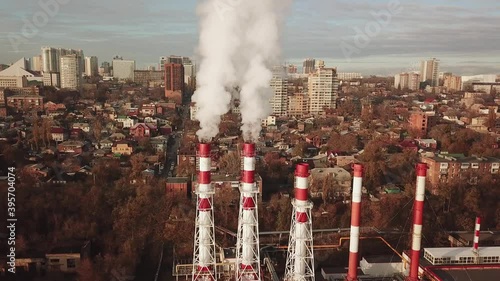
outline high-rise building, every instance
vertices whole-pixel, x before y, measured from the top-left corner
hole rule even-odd
[[[306,74],[314,73],[315,71],[315,59],[309,59],[311,58],[304,60],[303,65],[303,73]]]
[[[298,73],[298,69],[296,65],[292,64],[289,64],[287,68],[287,73],[290,74],[296,74]]]
[[[99,75],[104,76],[109,76],[111,72],[111,67],[110,63],[105,61],[106,62],[102,62],[101,67],[99,69]]]
[[[315,69],[319,68],[323,68],[325,67],[325,63],[324,60],[318,60],[316,66],[315,64]]]
[[[434,87],[439,86],[439,60],[435,58],[429,60],[423,61],[421,63],[420,81],[423,82],[429,81],[430,85],[430,86]]]
[[[167,63],[164,67],[165,71],[165,90],[168,91],[182,91],[184,88],[184,68],[182,64],[171,63]]]
[[[161,56],[159,59],[159,69],[160,71],[164,71],[164,66],[167,62],[167,57],[165,56]]]
[[[164,65],[165,80],[164,85],[165,83],[165,96],[179,105],[182,101],[182,94],[184,90],[184,68],[182,64],[168,63]]]
[[[93,77],[98,75],[98,59],[96,56],[92,56],[90,57],[86,57],[85,60],[85,72],[86,76]]]
[[[308,93],[294,93],[294,94],[288,97],[288,110],[287,115],[290,117],[294,117],[301,118],[309,112],[309,98],[307,94]]]
[[[60,78],[61,88],[74,90],[78,91],[81,89],[82,81],[82,70],[81,57],[76,54],[71,54],[69,55],[65,55],[60,57],[61,64],[60,66],[61,74],[60,72],[61,80]]]
[[[45,86],[60,87],[60,73],[58,72],[44,72],[43,75],[43,85]]]
[[[121,80],[129,80],[134,81],[135,61],[133,60],[124,60],[121,58],[117,57],[113,59],[113,77],[118,79]]]
[[[43,69],[42,60],[42,56],[40,55],[39,55],[32,57],[30,60],[30,70],[35,71],[41,72]]]
[[[134,73],[134,82],[135,82],[144,86],[153,87],[159,86],[163,84],[164,82],[164,71],[144,70],[136,70]]]
[[[317,115],[323,112],[325,107],[328,108],[336,108],[336,103],[338,95],[338,87],[339,83],[337,77],[337,72],[336,68],[318,68],[315,73],[309,75],[308,81],[309,107],[309,113],[313,115]]]
[[[273,77],[270,82],[270,85],[273,90],[274,94],[270,101],[271,106],[273,114],[277,116],[283,116],[287,115],[288,99],[287,93],[288,91],[288,80],[285,71],[282,67],[275,67],[273,73]]]
[[[420,75],[417,73],[403,73],[395,75],[395,80],[394,87],[398,89],[398,88],[402,89],[417,90],[419,89],[420,79]]]
[[[48,47],[42,47],[42,68],[43,72],[59,72],[60,63],[59,59],[61,54],[60,49]]]
[[[341,80],[347,80],[358,79],[362,78],[362,77],[361,73],[345,73],[340,72],[339,74],[338,72],[338,79]]]
[[[444,87],[449,91],[460,91],[461,89],[462,84],[462,80],[461,76],[456,76],[451,73],[445,73],[444,76]]]

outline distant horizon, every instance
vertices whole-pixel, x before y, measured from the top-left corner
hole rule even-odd
[[[282,31],[282,58],[277,61],[294,63],[301,69],[303,59],[311,57],[324,60],[327,66],[337,67],[340,72],[358,72],[364,75],[391,75],[414,68],[420,61],[434,57],[441,61],[440,71],[464,75],[492,73],[500,74],[500,56],[498,49],[500,38],[496,28],[500,25],[500,5],[494,0],[482,0],[471,3],[461,1],[433,0],[424,0],[417,4],[401,0],[359,0],[354,2],[343,0],[319,0],[313,1],[295,0],[287,15],[286,26]],[[110,61],[116,55],[135,60],[139,69],[158,64],[159,57],[174,54],[196,58],[199,28],[196,7],[199,1],[189,0],[174,3],[167,1],[154,0],[150,1],[140,0],[129,3],[115,0],[103,1],[91,0],[83,2],[70,0],[25,1],[5,0],[0,3],[0,16],[4,19],[0,33],[0,63],[10,64],[22,57],[28,58],[39,54],[42,46],[82,49],[86,56],[97,56],[100,61]],[[44,7],[39,3],[61,3],[56,8]]]

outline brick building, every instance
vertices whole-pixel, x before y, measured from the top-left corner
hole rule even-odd
[[[409,126],[410,130],[412,130],[416,131],[419,137],[425,137],[431,128],[437,124],[437,117],[434,112],[414,112],[410,114],[409,122]]]
[[[430,184],[429,189],[432,193],[437,193],[440,184],[445,184],[450,182],[454,179],[466,180],[470,183],[474,184],[481,175],[490,174],[498,174],[500,169],[500,159],[491,157],[466,157],[462,155],[448,154],[438,154],[433,157],[423,157],[422,162],[427,164],[429,168],[427,175],[427,179]]]
[[[163,84],[164,82],[164,75],[165,75],[164,71],[136,70],[134,72],[134,82],[135,82],[144,86],[153,87],[159,86]]]
[[[7,106],[15,109],[19,111],[29,110],[33,109],[42,110],[44,109],[43,104],[43,97],[36,95],[28,95],[20,94],[22,95],[18,95],[10,96],[6,98],[7,102]]]
[[[184,89],[184,68],[182,64],[171,63],[167,63],[164,67],[164,71],[165,75],[164,77],[165,91],[165,97],[169,98],[173,100],[177,103],[180,104],[182,100],[182,93]]]

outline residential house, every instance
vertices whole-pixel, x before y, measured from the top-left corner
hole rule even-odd
[[[39,274],[45,270],[46,259],[44,254],[32,254],[28,256],[20,255],[16,255],[15,266],[17,271],[20,272],[25,272],[30,274],[33,276],[35,276]]]
[[[109,136],[109,140],[110,139],[114,141],[124,140],[127,137],[124,134],[120,133],[113,133],[113,134]]]
[[[146,104],[142,105],[140,112],[143,116],[155,116],[157,114],[156,105],[152,104]]]
[[[191,188],[191,183],[189,178],[185,177],[170,177],[172,178],[167,178],[166,183],[166,193],[169,194],[176,194],[184,196],[189,196],[189,195]]]
[[[165,152],[167,149],[168,138],[164,136],[160,135],[161,136],[154,137],[150,139],[150,143],[155,151],[158,153],[161,152]]]
[[[84,142],[80,141],[73,140],[69,141],[66,141],[62,143],[61,143],[57,146],[58,148],[58,152],[63,153],[81,154],[84,150]]]
[[[81,129],[77,129],[73,128],[70,132],[70,138],[75,140],[79,140],[83,138],[84,134],[82,130]]]
[[[143,123],[139,123],[134,126],[130,128],[130,135],[134,137],[135,138],[148,138],[152,137],[153,133],[156,131],[156,127],[152,125]]]
[[[110,149],[113,145],[113,141],[112,141],[108,139],[105,139],[99,142],[99,148],[104,149]]]
[[[323,190],[321,189],[322,183],[326,177],[331,176],[332,183],[334,188],[334,192],[335,196],[339,196],[344,195],[349,196],[351,187],[352,176],[348,171],[342,168],[338,167],[332,168],[317,168],[311,169],[311,187],[317,186],[317,190],[311,189],[311,196],[315,197],[319,197],[323,195]],[[319,182],[321,184],[315,184],[315,182]]]
[[[416,139],[417,142],[420,147],[421,148],[426,149],[430,149],[434,150],[437,149],[437,141],[433,139]]]
[[[29,174],[35,177],[40,178],[47,178],[51,173],[52,172],[50,168],[43,164],[37,163],[38,164],[33,164],[25,166],[25,171]]]
[[[132,155],[134,149],[133,148],[132,144],[126,141],[121,141],[114,143],[111,149],[113,154],[118,155]]]
[[[58,272],[71,273],[75,273],[81,261],[81,257],[80,248],[58,248],[51,251],[50,253],[46,254],[47,263],[47,267],[48,271],[53,272]]]
[[[68,139],[68,135],[64,128],[58,127],[52,127],[51,130],[51,139],[56,142],[63,142],[67,140]]]
[[[121,128],[130,128],[137,124],[138,122],[137,118],[132,118],[129,116],[118,116],[115,120]]]
[[[74,123],[72,126],[73,129],[81,129],[83,132],[88,133],[90,132],[90,125],[87,123]]]
[[[172,131],[172,127],[168,124],[165,125],[161,127],[160,126],[159,133],[162,135],[167,136],[171,134],[173,130]]]
[[[416,153],[418,151],[418,147],[415,141],[410,139],[405,139],[399,143],[399,147],[400,147],[405,151],[412,151]]]

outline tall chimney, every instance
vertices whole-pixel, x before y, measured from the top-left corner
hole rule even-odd
[[[193,281],[202,280],[216,280],[215,251],[214,213],[213,206],[213,197],[214,191],[211,182],[211,151],[210,144],[206,143],[200,143],[198,147],[199,166],[196,190],[197,198],[197,205],[195,227],[193,262]]]
[[[475,230],[474,234],[473,251],[476,255],[477,254],[479,253],[478,248],[479,250],[479,243],[480,229],[481,219],[478,215],[478,217],[476,217]]]
[[[291,201],[293,207],[289,241],[285,273],[285,280],[294,280],[313,281],[315,277],[314,270],[313,237],[312,236],[312,223],[311,210],[313,206],[312,202],[308,200],[308,186],[309,168],[308,164],[297,164],[295,174],[295,199]]]
[[[359,244],[360,228],[361,206],[362,181],[363,171],[363,166],[359,164],[354,164],[353,166],[354,174],[352,190],[352,200],[351,219],[350,242],[349,265],[346,281],[358,281],[357,271],[359,259],[358,252]]]
[[[414,204],[413,217],[413,224],[412,245],[411,254],[410,271],[408,281],[418,281],[418,275],[420,255],[422,233],[423,213],[425,193],[425,187],[427,171],[427,164],[423,163],[418,163],[416,169],[417,176],[416,189],[416,195]]]
[[[238,222],[237,243],[237,255],[236,280],[240,281],[261,280],[260,271],[260,264],[258,218],[257,198],[259,191],[255,182],[255,143],[245,143],[243,146],[242,156],[243,167],[240,191],[240,205]]]

